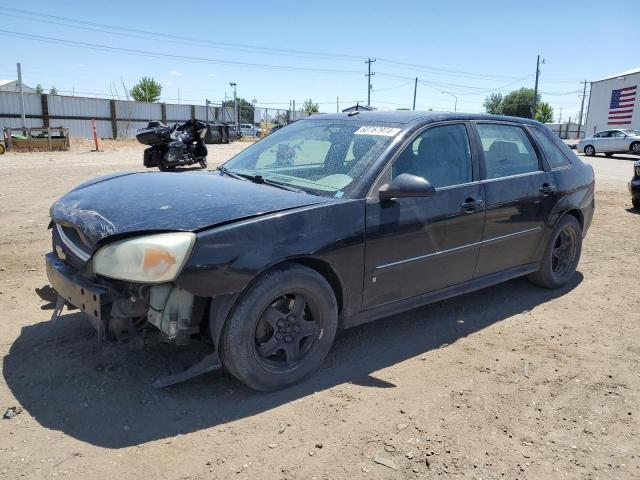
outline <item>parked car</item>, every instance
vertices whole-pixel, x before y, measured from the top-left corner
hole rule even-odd
[[[593,156],[597,153],[603,153],[607,156],[611,156],[616,153],[630,153],[640,155],[640,131],[627,129],[615,129],[598,132],[591,137],[582,139],[578,144],[577,150],[589,156]]]
[[[634,163],[634,174],[628,186],[632,199],[632,204],[635,209],[640,209],[640,159]]]
[[[261,129],[252,124],[246,123],[242,123],[244,124],[240,124],[240,131],[243,136],[248,137],[258,137],[261,135],[262,131]]]
[[[582,240],[591,223],[594,210],[594,175],[591,166],[584,163],[543,124],[525,119],[485,115],[365,111],[347,114],[333,114],[301,120],[249,147],[215,171],[174,175],[162,172],[113,174],[88,181],[63,196],[50,207],[54,251],[45,256],[50,285],[59,293],[55,318],[66,302],[83,311],[103,338],[126,339],[146,332],[180,344],[204,340],[212,344],[213,353],[184,373],[158,380],[160,387],[221,366],[253,389],[274,390],[298,382],[319,367],[329,351],[338,329],[354,326],[525,275],[536,285],[559,289],[572,279],[580,257]]]

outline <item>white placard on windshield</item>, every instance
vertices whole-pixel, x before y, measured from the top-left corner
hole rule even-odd
[[[387,136],[391,137],[396,135],[402,129],[398,128],[387,127],[371,126],[362,126],[353,134],[360,135],[368,135]]]

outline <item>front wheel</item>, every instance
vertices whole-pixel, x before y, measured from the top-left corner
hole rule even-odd
[[[582,229],[577,219],[573,215],[567,214],[559,220],[559,221],[551,235],[546,248],[538,271],[529,275],[528,279],[535,284],[548,288],[558,288],[565,285],[575,273],[581,255],[582,237]]]
[[[596,152],[595,153],[595,148],[591,145],[587,145],[584,149],[584,151],[585,155],[590,156],[594,156]]]
[[[199,164],[202,169],[206,169],[208,165],[207,162],[206,158],[199,161]]]
[[[251,388],[264,391],[280,389],[300,381],[318,368],[330,350],[337,328],[337,303],[333,290],[324,277],[312,269],[293,263],[287,263],[264,274],[248,288],[234,307],[223,330],[220,342],[220,357],[225,368],[235,377]]]
[[[632,204],[635,209],[640,210],[640,198],[632,198]]]
[[[634,142],[630,147],[630,149],[633,154],[640,155],[640,142]]]

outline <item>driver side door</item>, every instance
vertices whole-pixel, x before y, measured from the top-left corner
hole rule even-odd
[[[465,121],[430,126],[420,131],[411,138],[389,164],[367,201],[366,212],[365,268],[363,305],[365,309],[409,298],[451,286],[472,279],[475,269],[484,222],[484,187],[479,181],[479,173],[472,131]],[[435,188],[435,194],[429,197],[401,198],[380,201],[378,196],[379,186],[404,173],[419,176],[429,181]]]

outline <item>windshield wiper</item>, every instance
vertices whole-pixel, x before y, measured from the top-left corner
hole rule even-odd
[[[298,188],[297,188],[285,183],[263,177],[262,175],[246,175],[246,179],[247,177],[256,183],[260,183],[265,184],[286,190],[301,193],[304,191]]]
[[[248,179],[251,180],[250,176],[247,176],[235,173],[223,166],[220,166],[216,169],[227,175],[240,180]]]

